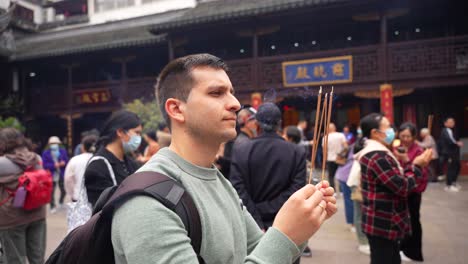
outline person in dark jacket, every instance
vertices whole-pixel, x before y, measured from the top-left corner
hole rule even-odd
[[[46,206],[44,205],[32,210],[25,210],[22,208],[17,208],[13,206],[14,198],[10,195],[11,190],[15,190],[18,185],[18,178],[23,175],[25,170],[31,168],[42,169],[40,156],[31,151],[32,145],[29,139],[25,138],[22,133],[13,128],[4,128],[0,130],[0,263],[21,263],[40,264],[44,263],[44,259],[46,247]]]
[[[235,150],[243,147],[239,147],[253,138],[257,136],[258,125],[255,119],[255,114],[257,111],[253,107],[249,107],[240,110],[237,115],[237,119],[236,130],[237,134],[236,138],[229,141],[223,144],[220,148],[220,153],[216,156],[216,160],[215,162],[222,173],[229,181],[230,175],[231,159],[234,151],[235,152],[237,151]]]
[[[460,141],[459,141],[455,131],[455,120],[451,117],[447,117],[444,122],[444,127],[441,134],[439,141],[440,152],[439,155],[441,163],[441,169],[444,163],[447,163],[446,185],[445,190],[452,192],[457,192],[460,190],[460,186],[457,183],[457,179],[460,172],[460,149],[464,144]]]
[[[362,118],[360,126],[364,137],[358,144],[366,146],[354,156],[359,161],[361,169],[361,184],[363,201],[362,208],[362,229],[368,238],[371,251],[371,264],[397,264],[401,263],[399,242],[407,235],[411,233],[411,227],[407,196],[417,188],[417,179],[422,177],[422,169],[429,164],[432,154],[429,148],[411,162],[402,167],[393,153],[388,149],[395,137],[395,132],[391,126],[389,120],[381,114],[373,113]]]
[[[112,114],[110,118],[105,122],[101,132],[101,136],[98,142],[98,150],[93,157],[87,167],[84,176],[86,189],[89,202],[94,206],[102,192],[107,188],[114,185],[114,178],[117,185],[121,183],[126,177],[134,173],[139,167],[138,163],[128,155],[139,147],[141,140],[142,127],[140,118],[134,113],[122,110]],[[97,160],[92,160],[96,157],[102,157]],[[111,165],[108,167],[107,162]]]
[[[304,149],[299,146],[286,141],[276,132],[280,129],[281,117],[281,113],[278,107],[272,103],[265,103],[259,107],[256,117],[262,132],[260,136],[244,144],[241,151],[233,153],[231,168],[231,181],[247,208],[261,228],[266,230],[272,223],[277,213],[289,196],[305,185],[306,177],[306,161]]]
[[[66,195],[66,191],[64,185],[64,176],[65,168],[69,160],[67,152],[65,148],[61,147],[62,142],[60,140],[57,136],[51,136],[48,141],[48,148],[42,153],[43,167],[51,172],[53,179],[53,188],[50,205],[51,213],[56,213],[56,208],[55,195],[54,195],[57,184],[58,184],[60,191],[59,208],[63,208],[64,199]]]

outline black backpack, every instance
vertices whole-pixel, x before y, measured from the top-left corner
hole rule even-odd
[[[192,247],[197,255],[200,263],[205,263],[200,255],[201,241],[202,235],[200,218],[198,212],[192,199],[182,186],[167,176],[154,172],[139,172],[129,176],[118,186],[109,187],[102,193],[95,206],[92,217],[83,225],[76,228],[68,234],[57,248],[47,260],[45,264],[115,264],[114,253],[111,240],[111,232],[112,218],[115,211],[128,200],[134,197],[143,195],[154,198],[173,211],[181,218],[191,240]]]

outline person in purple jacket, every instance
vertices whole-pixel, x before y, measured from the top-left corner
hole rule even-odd
[[[56,208],[55,197],[54,195],[57,184],[58,183],[60,191],[59,208],[62,208],[64,200],[66,193],[64,186],[64,173],[66,165],[69,159],[66,151],[63,147],[59,147],[62,143],[57,136],[51,136],[48,141],[48,148],[43,151],[42,155],[43,165],[44,169],[49,170],[53,177],[53,189],[50,204],[51,213],[56,213]]]

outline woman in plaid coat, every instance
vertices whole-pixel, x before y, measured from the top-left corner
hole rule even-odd
[[[417,178],[422,177],[422,168],[429,164],[431,157],[431,150],[427,150],[411,163],[402,168],[394,155],[388,148],[394,139],[395,133],[388,119],[381,114],[372,113],[363,118],[360,125],[365,139],[363,150],[355,155],[361,166],[361,186],[363,198],[362,213],[362,224],[363,232],[367,235],[371,250],[371,264],[390,264],[401,263],[399,251],[399,241],[411,232],[410,220],[407,202],[407,197],[417,186]]]

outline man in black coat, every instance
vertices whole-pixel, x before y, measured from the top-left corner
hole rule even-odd
[[[460,188],[456,183],[458,176],[460,172],[460,147],[464,146],[460,140],[459,142],[454,129],[455,125],[455,121],[453,117],[447,117],[444,122],[444,127],[442,131],[440,139],[439,138],[440,158],[441,164],[447,163],[447,171],[446,182],[447,186],[445,187],[445,191],[458,192]]]
[[[262,131],[259,137],[253,139],[245,143],[240,150],[233,153],[231,168],[231,182],[236,189],[244,204],[262,229],[266,229],[271,226],[276,215],[281,207],[291,195],[305,185],[306,177],[306,158],[304,149],[296,145],[286,141],[278,134],[281,124],[281,112],[275,104],[271,103],[265,103],[259,107],[256,117],[258,123]]]

